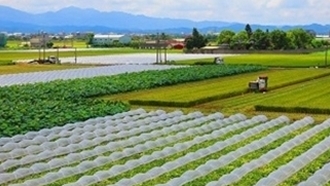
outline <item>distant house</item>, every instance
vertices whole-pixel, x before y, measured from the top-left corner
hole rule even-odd
[[[185,46],[185,39],[179,38],[174,39],[168,40],[169,46],[170,48],[175,49],[183,49]]]
[[[29,44],[30,42],[30,47],[33,48],[37,48],[41,47],[46,46],[46,44],[52,39],[47,35],[43,36],[38,36],[31,38]]]
[[[166,48],[168,47],[168,43],[164,40],[159,40],[158,42],[155,40],[151,40],[149,41],[145,41],[145,42],[140,44],[140,48],[143,49],[151,49],[162,48]]]
[[[123,44],[127,44],[131,42],[131,37],[127,35],[98,35],[98,34],[94,36],[93,41],[93,45],[101,45],[112,44],[117,42]]]
[[[145,41],[145,42],[140,44],[140,48],[147,49],[154,49],[158,47],[161,48],[178,49],[183,49],[185,45],[184,43],[184,39],[172,39],[168,40],[159,40],[159,42],[156,41],[158,40]]]

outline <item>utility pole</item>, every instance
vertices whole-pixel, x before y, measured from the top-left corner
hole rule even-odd
[[[77,48],[75,48],[75,53],[74,51],[75,57],[75,64],[77,64]]]
[[[46,44],[45,39],[45,34],[44,32],[42,38],[43,36],[43,60],[45,61],[46,58],[45,53]]]
[[[328,47],[329,43],[327,41],[326,45],[325,58],[325,69],[327,67],[328,55]]]
[[[159,38],[159,33],[157,33],[156,38],[156,64],[160,63],[159,62],[159,47],[160,43]]]
[[[41,58],[41,38],[40,29],[38,32],[38,38],[37,36],[38,40],[38,54],[39,56],[38,55],[39,59],[38,59],[40,62]]]

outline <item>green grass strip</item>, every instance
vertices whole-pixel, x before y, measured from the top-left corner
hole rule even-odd
[[[330,129],[327,129],[316,135],[311,138],[302,144],[292,149],[288,152],[277,158],[270,163],[266,165],[252,171],[248,174],[243,177],[240,181],[234,184],[235,186],[239,186],[243,184],[249,185],[253,185],[258,182],[262,178],[267,176],[272,172],[276,170],[281,166],[286,164],[312,147],[321,141],[326,137],[327,137],[330,131]],[[299,177],[299,181],[304,180],[300,178]],[[308,166],[303,169],[307,168],[308,170]]]

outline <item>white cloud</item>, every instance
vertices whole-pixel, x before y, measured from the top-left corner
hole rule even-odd
[[[96,1],[84,0],[0,0],[0,5],[10,6],[14,8],[29,12],[38,13],[49,11],[56,11],[64,7],[73,6],[84,8],[93,8],[102,11],[122,11],[134,14],[142,14],[148,16],[158,17],[181,18],[195,20],[211,20],[248,23],[261,24],[275,24],[279,25],[288,24],[305,24],[314,23],[329,24],[330,16],[330,9],[329,0],[192,0],[168,0],[164,1],[156,0],[98,0]]]

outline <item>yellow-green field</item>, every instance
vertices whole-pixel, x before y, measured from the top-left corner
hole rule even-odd
[[[207,102],[214,100],[245,94],[248,90],[248,82],[256,79],[260,75],[267,75],[269,78],[269,90],[275,89],[301,82],[330,75],[330,70],[326,69],[273,69],[265,71],[245,74],[206,80],[198,82],[188,83],[173,86],[156,88],[157,89],[145,90],[105,97],[105,99],[116,100],[124,100],[134,104],[134,100],[138,100],[139,103],[143,102],[147,105],[154,101],[157,105],[171,105],[171,103],[179,103],[175,105],[184,105],[186,102],[188,106],[200,103]],[[193,103],[190,105],[189,102]]]
[[[57,47],[64,47],[62,46],[77,48],[86,48],[87,46],[85,41],[78,40],[74,40],[73,43],[71,40],[67,40],[63,41],[55,40],[57,41],[52,41],[54,45],[52,46]],[[23,47],[22,44],[24,44],[24,41],[16,40],[17,41],[9,40],[8,39],[6,47],[10,49],[18,49]]]
[[[325,66],[325,65],[329,66],[330,62],[330,58],[326,64],[325,57],[325,52],[316,52],[318,53],[306,54],[250,54],[244,55],[230,56],[224,57],[224,62],[227,64],[256,64],[268,66],[273,67],[316,67]],[[187,60],[179,61],[178,64],[193,64],[199,62],[212,63],[214,59],[212,58],[204,58],[206,59],[192,60]]]

